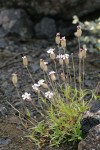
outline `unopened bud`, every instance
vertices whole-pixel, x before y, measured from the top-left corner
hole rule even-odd
[[[17,74],[13,73],[12,76],[12,81],[14,85],[15,86],[16,86],[18,79],[17,78]]]
[[[55,43],[59,45],[60,43],[60,33],[57,33],[56,36],[55,41],[57,42]]]
[[[63,47],[65,50],[66,46],[66,41],[65,37],[62,37],[61,42],[62,49]]]
[[[22,56],[23,64],[26,68],[28,65],[28,60],[26,56],[24,56],[23,58]]]

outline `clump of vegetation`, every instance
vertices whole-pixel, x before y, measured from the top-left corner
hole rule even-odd
[[[88,45],[88,50],[89,52],[93,52],[100,53],[100,18],[97,19],[93,21],[89,21],[81,22],[77,16],[73,16],[73,20],[72,23],[75,24],[79,23],[82,27],[83,31],[85,34],[81,36],[81,42],[84,44]]]
[[[55,40],[58,47],[54,48],[50,48],[47,52],[50,58],[52,66],[49,67],[48,63],[44,59],[40,59],[40,67],[43,71],[44,75],[44,78],[35,83],[35,82],[28,68],[28,60],[26,56],[22,57],[24,67],[26,68],[33,83],[32,87],[33,91],[37,94],[38,104],[41,107],[37,107],[37,106],[32,98],[31,94],[26,92],[22,95],[23,106],[27,113],[27,115],[30,119],[30,113],[29,109],[25,107],[25,101],[27,101],[33,105],[33,109],[36,109],[37,113],[39,113],[41,117],[41,120],[32,118],[30,121],[31,125],[30,133],[27,137],[31,138],[39,148],[40,148],[46,145],[59,147],[61,143],[72,142],[74,143],[82,139],[81,122],[83,113],[88,109],[89,109],[89,104],[91,100],[95,97],[96,100],[95,92],[94,94],[93,91],[85,89],[84,86],[85,70],[84,63],[86,58],[86,54],[87,50],[86,47],[81,48],[80,43],[80,38],[82,34],[81,25],[77,26],[77,32],[76,32],[78,40],[79,50],[78,54],[79,62],[79,70],[77,75],[76,70],[74,58],[74,54],[69,55],[69,54],[65,53],[67,52],[66,47],[66,41],[65,37],[60,38],[60,33],[57,33]],[[19,96],[19,94],[17,86],[17,74],[13,74],[12,77],[12,81],[13,83],[16,88],[18,94]],[[73,74],[73,78],[70,72],[70,62],[72,62]],[[87,96],[91,91],[91,98],[87,100]],[[57,55],[56,55],[55,51],[57,51]],[[52,70],[50,69],[53,68]]]

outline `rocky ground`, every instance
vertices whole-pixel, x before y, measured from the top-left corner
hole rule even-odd
[[[4,150],[8,150],[13,149],[15,150],[20,149],[24,150],[22,149],[29,150],[27,149],[33,150],[34,145],[31,141],[26,138],[24,138],[25,133],[25,129],[21,126],[20,122],[17,117],[16,118],[15,112],[7,102],[8,101],[15,107],[19,110],[22,108],[22,104],[18,97],[17,96],[16,91],[13,85],[12,86],[11,77],[12,73],[16,72],[18,75],[18,87],[21,95],[21,93],[25,92],[23,91],[32,92],[31,87],[32,82],[29,77],[26,70],[25,69],[22,64],[22,56],[27,55],[29,60],[29,68],[31,73],[35,80],[36,82],[43,74],[39,67],[39,59],[42,58],[48,59],[46,56],[46,52],[48,48],[56,46],[53,41],[41,40],[33,40],[29,42],[22,42],[17,39],[13,41],[10,39],[6,48],[0,50],[0,86],[1,84],[0,93],[0,118],[1,116],[0,125],[0,137],[1,135],[0,141],[1,149]],[[100,72],[100,62],[99,58],[100,56],[97,54],[92,54],[88,53],[87,58],[85,64],[85,86],[92,89],[96,87],[98,80],[99,82],[99,78],[98,76]],[[76,47],[70,46],[70,44],[68,44],[69,49],[68,50],[69,54],[73,52],[73,53],[77,54],[77,45],[76,43]],[[31,115],[36,118],[37,114],[36,113],[29,104],[28,104],[31,111]],[[33,95],[34,99],[36,99],[36,95]],[[69,146],[68,145],[68,150],[69,150]],[[66,147],[65,150],[67,150],[67,148]],[[64,149],[63,147],[62,150],[64,150]]]
[[[39,58],[43,58],[48,61],[48,57],[46,55],[46,51],[51,47],[56,47],[54,40],[55,33],[59,30],[62,36],[66,35],[68,37],[67,44],[67,51],[69,54],[73,53],[75,57],[76,69],[78,68],[77,60],[78,48],[77,40],[74,40],[72,37],[77,26],[70,26],[66,30],[66,23],[63,25],[64,21],[59,21],[55,24],[55,19],[48,17],[43,17],[40,21],[36,23],[32,22],[26,12],[22,9],[10,9],[0,10],[0,149],[3,150],[18,150],[16,149],[23,150],[37,150],[32,141],[24,137],[27,135],[26,129],[28,125],[24,117],[25,126],[22,126],[21,122],[17,116],[19,114],[7,103],[9,102],[16,108],[22,112],[22,104],[11,81],[12,73],[18,73],[18,88],[21,96],[21,94],[26,91],[33,94],[33,98],[37,106],[38,106],[36,95],[33,93],[31,88],[32,82],[30,78],[22,64],[22,56],[27,55],[29,62],[29,69],[35,81],[40,80],[38,79],[43,78],[43,74],[39,66]],[[100,52],[92,53],[88,52],[86,61],[85,62],[85,87],[91,89],[95,89],[99,80],[100,72]],[[100,114],[98,114],[100,103],[95,104],[95,108],[92,108],[92,112],[88,113],[83,121],[83,125],[86,124],[84,131],[88,133],[91,128],[99,124],[100,124]],[[68,144],[60,147],[59,150],[77,150],[77,144],[73,146]],[[37,113],[29,103],[27,105],[31,112],[31,117],[39,117]],[[81,150],[83,144],[84,148],[84,143],[88,142],[88,138],[79,145],[79,150]],[[96,47],[90,42],[86,45],[91,49]],[[97,131],[99,127],[97,126],[95,129],[91,130],[93,132]],[[88,135],[89,139],[91,139],[93,144],[93,140]],[[98,39],[100,35],[95,35]],[[92,124],[93,120],[95,120],[95,124]],[[92,136],[91,132],[89,135]],[[98,137],[96,134],[94,136]],[[87,148],[88,150],[88,143]],[[3,6],[3,0],[2,3]],[[58,27],[57,25],[58,22]],[[51,39],[52,36],[52,41]],[[91,120],[92,117],[92,122]],[[100,149],[95,149],[98,150]]]

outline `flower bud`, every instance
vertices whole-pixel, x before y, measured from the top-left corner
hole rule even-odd
[[[65,37],[62,37],[61,42],[62,49],[63,47],[65,50],[66,46],[66,41]]]
[[[23,64],[26,68],[28,65],[28,60],[26,56],[22,57],[23,61]]]
[[[17,75],[18,74],[13,73],[12,76],[12,81],[15,87],[17,84],[17,80],[18,82]]]
[[[77,26],[77,32],[76,33],[77,37],[80,37],[82,34],[81,26],[79,26],[81,25]]]
[[[55,40],[57,45],[61,44],[60,43],[60,33],[57,33],[56,36]]]

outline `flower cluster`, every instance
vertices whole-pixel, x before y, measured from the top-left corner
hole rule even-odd
[[[67,54],[65,50],[66,48],[66,41],[65,37],[60,38],[60,33],[57,33],[56,36],[55,40],[57,45],[58,45],[58,50],[61,44],[61,48],[64,50],[64,54],[60,54],[60,52],[56,57],[55,52],[55,48],[51,48],[46,52],[50,55],[51,61],[52,59],[54,63],[56,63],[56,59],[58,59],[60,65],[62,65],[62,69],[65,62],[66,65],[69,65],[69,54]],[[50,99],[53,98],[54,94],[54,91],[52,92],[51,93],[52,89],[50,89],[47,83],[46,79],[42,79],[38,81],[39,82],[33,84],[32,87],[32,88],[34,92],[39,94],[43,93],[43,94],[45,97]],[[44,72],[44,74],[48,74],[49,80],[50,78],[51,83],[55,85],[55,84],[57,80],[58,76],[56,77],[57,72],[56,70],[54,71],[49,71],[48,73],[48,61],[47,63],[44,59],[40,59],[40,67]],[[79,53],[78,55],[79,59],[83,59],[86,58],[86,53],[87,49],[83,47],[79,49]],[[31,94],[26,92],[22,95],[23,100],[27,100],[30,101],[31,99]],[[78,38],[80,37],[82,33],[81,26],[79,25],[78,24],[76,33]],[[28,68],[28,60],[26,56],[22,56],[23,64],[28,70],[27,66]],[[61,80],[65,82],[67,77],[66,76],[64,70],[62,70],[62,73],[61,71],[60,76]],[[15,86],[16,86],[17,82],[17,76],[16,74],[12,74],[12,81]],[[49,91],[44,91],[47,89],[49,89]]]

